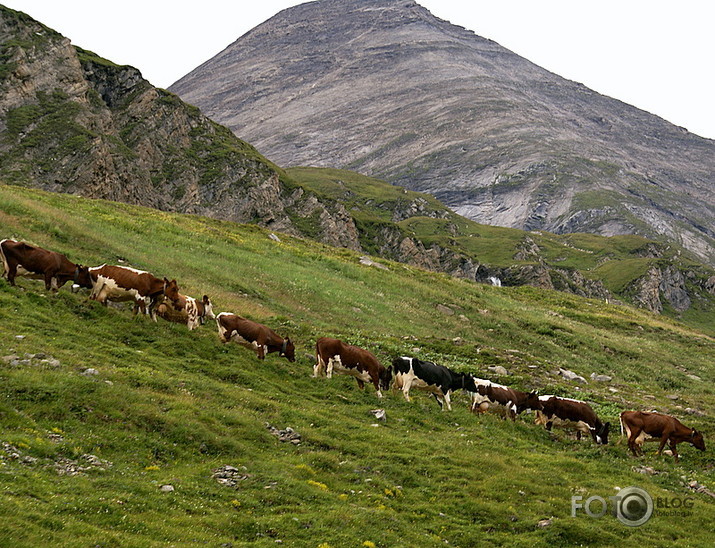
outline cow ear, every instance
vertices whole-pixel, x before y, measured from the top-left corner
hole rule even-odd
[[[170,283],[168,279],[165,276],[163,281],[164,281],[165,285],[166,284]]]
[[[691,438],[694,438],[696,436],[697,432],[696,428],[695,430],[694,428],[691,434]]]

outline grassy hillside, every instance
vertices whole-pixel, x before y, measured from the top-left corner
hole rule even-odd
[[[654,408],[670,412],[703,431],[711,446],[715,340],[685,325],[641,311],[531,288],[493,288],[384,261],[388,270],[360,265],[355,253],[281,235],[278,243],[260,228],[0,185],[0,225],[3,237],[17,237],[66,254],[71,260],[92,265],[121,262],[177,279],[187,295],[211,295],[216,312],[231,311],[262,321],[298,343],[295,364],[271,355],[262,364],[244,347],[219,344],[213,324],[190,333],[183,326],[133,317],[128,309],[104,308],[65,287],[57,295],[46,294],[41,283],[22,279],[15,289],[0,279],[0,357],[0,378],[0,546],[276,546],[445,546],[675,545],[706,546],[712,542],[708,524],[715,520],[714,500],[685,486],[692,480],[713,487],[713,449],[702,453],[682,445],[680,464],[655,456],[652,443],[644,460],[631,459],[614,431],[612,446],[600,447],[534,426],[532,414],[511,423],[492,415],[472,417],[460,395],[452,413],[441,413],[434,401],[416,392],[410,404],[398,393],[378,401],[371,386],[361,393],[350,378],[312,379],[312,351],[317,336],[336,336],[371,349],[386,363],[397,354],[417,355],[517,387],[588,399],[602,418],[615,422],[622,408]],[[628,528],[611,517],[570,516],[572,495],[607,497],[629,484],[645,488],[654,497],[694,497],[692,515],[680,519],[656,514],[644,527]],[[561,366],[587,377],[593,372],[613,376],[611,383],[571,384],[553,373]],[[281,443],[265,426],[291,427],[302,435],[301,444]],[[226,465],[236,467],[236,486],[225,486],[211,477],[216,469]],[[506,367],[511,375],[499,379],[486,369],[494,364]],[[386,408],[387,422],[378,422],[369,411]],[[642,475],[634,468],[651,466],[658,475]],[[685,407],[702,410],[703,416],[684,414]]]
[[[324,198],[339,201],[345,205],[359,227],[362,246],[373,253],[381,237],[376,236],[383,227],[397,227],[404,236],[416,239],[427,248],[438,246],[493,269],[545,264],[552,270],[579,271],[586,279],[601,282],[608,291],[627,302],[633,302],[633,284],[655,267],[673,267],[685,273],[687,289],[692,299],[692,306],[682,314],[666,307],[664,313],[681,319],[697,328],[713,334],[711,317],[715,312],[715,298],[704,289],[702,282],[715,274],[712,269],[697,262],[681,248],[652,241],[637,235],[605,237],[593,234],[572,234],[558,235],[542,231],[526,232],[521,230],[479,224],[456,214],[432,196],[394,186],[383,181],[344,170],[324,168],[299,167],[286,169],[290,178]]]

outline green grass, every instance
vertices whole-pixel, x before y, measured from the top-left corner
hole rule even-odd
[[[540,231],[530,232],[510,228],[482,225],[457,215],[430,195],[410,191],[349,171],[326,168],[297,167],[286,170],[287,181],[300,185],[325,200],[342,203],[353,218],[358,229],[361,246],[369,253],[400,259],[396,251],[393,257],[385,245],[385,233],[390,234],[395,242],[409,237],[423,244],[425,248],[451,251],[455,257],[463,257],[492,269],[537,265],[546,265],[557,289],[567,289],[560,273],[577,271],[587,279],[598,281],[617,298],[632,303],[634,282],[648,273],[650,266],[673,266],[688,274],[688,293],[699,296],[685,315],[665,307],[665,314],[681,318],[697,328],[713,333],[710,318],[715,311],[715,298],[702,289],[705,283],[694,284],[694,278],[704,280],[715,274],[712,269],[696,262],[676,246],[663,244],[635,235],[605,237],[592,234],[570,234],[558,235]],[[296,227],[309,237],[317,233],[316,219],[294,219]],[[520,256],[520,249],[538,247],[536,255]],[[574,293],[584,289],[576,287]]]
[[[468,413],[464,396],[456,394],[453,413],[441,413],[434,401],[417,391],[411,404],[392,392],[378,402],[371,386],[361,392],[350,378],[313,379],[311,354],[318,336],[336,336],[371,349],[386,364],[397,354],[416,355],[518,387],[588,399],[603,418],[615,422],[621,409],[653,407],[676,414],[703,431],[710,445],[715,424],[712,420],[715,340],[685,324],[634,309],[532,288],[492,288],[386,261],[389,271],[359,265],[359,254],[284,235],[276,243],[260,228],[0,185],[1,237],[17,237],[66,254],[71,260],[92,265],[122,261],[177,280],[188,295],[210,294],[217,312],[231,311],[262,321],[297,342],[296,363],[270,355],[263,363],[241,346],[219,344],[213,324],[189,333],[184,326],[133,317],[128,309],[104,308],[65,288],[48,295],[40,282],[21,279],[15,289],[0,279],[0,356],[45,353],[60,361],[58,367],[36,360],[13,366],[0,359],[0,439],[36,461],[24,464],[0,449],[0,546],[276,546],[363,546],[478,546],[659,545],[710,546],[715,508],[710,497],[687,490],[681,477],[713,487],[713,454],[681,445],[681,463],[655,457],[652,443],[644,460],[630,459],[615,427],[612,446],[600,447],[534,426],[529,414],[511,424],[491,415],[476,417]],[[692,516],[680,519],[655,516],[644,526],[630,529],[611,518],[571,517],[571,495],[608,496],[629,484],[644,488],[655,497],[695,497]],[[78,461],[88,453],[113,464],[75,476],[57,475],[55,462]],[[552,374],[560,366],[588,377],[593,372],[614,376],[611,384],[573,385]],[[214,468],[231,464],[247,476],[233,489],[211,479]],[[291,427],[303,435],[301,446],[281,443],[264,427],[267,422],[279,428]],[[370,409],[385,407],[388,421],[375,428]],[[486,367],[503,364],[511,375],[497,380]],[[645,477],[632,469],[645,463],[661,474]],[[676,406],[699,408],[706,416],[687,416]],[[436,311],[438,303],[452,307],[454,316]],[[553,520],[548,528],[536,526],[545,517]],[[175,487],[172,493],[159,490],[166,483]],[[81,374],[87,368],[97,369],[98,375]]]

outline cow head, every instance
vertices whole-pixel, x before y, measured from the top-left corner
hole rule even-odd
[[[171,301],[174,308],[179,311],[184,309],[184,302],[181,298],[179,291],[178,285],[176,280],[174,279],[170,281],[166,278],[164,278],[164,293],[165,297]]]
[[[607,423],[601,425],[595,432],[595,439],[598,444],[604,445],[608,444],[608,436],[610,428],[610,422],[605,422]]]
[[[392,381],[393,372],[391,366],[383,369],[380,373],[380,378],[379,382],[381,390],[389,390],[390,385]]]
[[[204,308],[204,314],[201,321],[205,318],[211,319],[215,319],[215,315],[213,312],[212,304],[208,296],[204,294],[202,301]]]
[[[517,405],[517,413],[520,413],[527,409],[538,410],[543,410],[543,404],[539,398],[537,391],[530,391],[527,395],[525,400],[521,403]]]
[[[283,342],[281,350],[279,356],[285,357],[291,362],[295,362],[295,347],[290,338],[286,338]]]
[[[77,265],[75,270],[74,277],[74,283],[82,287],[89,289],[93,289],[93,282],[89,271],[89,267]]]
[[[467,391],[476,392],[476,386],[471,375],[466,373],[458,372],[452,372],[452,381],[450,387],[452,391],[462,389]]]
[[[470,374],[462,374],[462,384],[461,388],[468,392],[477,393],[478,391],[474,376]]]
[[[691,435],[690,443],[699,450],[704,451],[705,447],[704,439],[702,433],[694,429]]]

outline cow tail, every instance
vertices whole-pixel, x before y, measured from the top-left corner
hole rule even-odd
[[[3,275],[2,273],[3,278],[7,278],[9,271],[9,265],[7,261],[7,259],[4,252],[4,245],[7,240],[8,242],[8,239],[3,239],[0,243],[0,255],[2,259],[3,267]]]
[[[318,378],[316,377],[320,377],[321,369],[320,364],[321,360],[320,356],[319,345],[317,341],[316,343],[315,351],[316,363],[313,369],[313,377]]]

